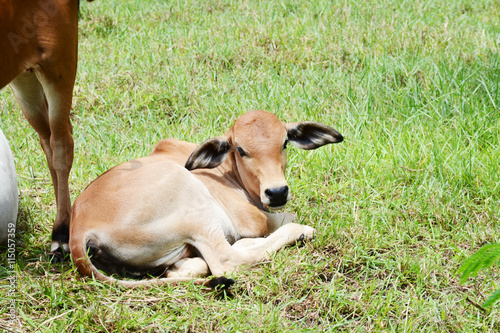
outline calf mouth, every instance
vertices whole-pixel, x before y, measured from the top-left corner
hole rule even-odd
[[[288,201],[287,200],[283,200],[285,201],[274,202],[267,205],[265,205],[267,209],[271,212],[275,212],[280,210],[284,208],[287,204]]]

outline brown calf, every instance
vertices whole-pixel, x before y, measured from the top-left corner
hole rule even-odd
[[[239,265],[258,263],[282,247],[313,236],[315,229],[294,223],[294,215],[285,213],[273,214],[266,211],[283,207],[290,198],[290,190],[285,179],[286,145],[290,143],[302,149],[314,149],[329,143],[342,142],[342,136],[332,128],[317,122],[283,123],[275,115],[262,111],[253,111],[242,115],[224,136],[208,140],[199,145],[171,139],[160,141],[150,156],[132,160],[109,170],[94,181],[77,199],[73,207],[70,236],[70,249],[73,260],[81,273],[109,283],[118,283],[128,287],[182,281],[211,274],[218,276],[236,270]],[[149,274],[167,276],[159,279],[134,281],[118,280],[99,271],[133,277],[141,277]],[[207,280],[199,279],[194,283],[207,284]]]
[[[56,195],[57,213],[53,228],[51,252],[55,255],[55,259],[60,258],[63,252],[68,249],[70,214],[71,206],[68,185],[68,179],[73,160],[73,149],[72,128],[69,117],[77,65],[78,9],[78,0],[0,0],[0,89],[9,83],[26,118],[38,135],[48,163]]]

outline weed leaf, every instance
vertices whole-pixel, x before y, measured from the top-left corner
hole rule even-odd
[[[490,244],[484,246],[471,256],[465,260],[457,272],[461,275],[460,282],[461,284],[465,283],[470,276],[475,277],[480,270],[486,269],[490,267],[497,262],[500,258],[500,244]]]
[[[500,289],[497,289],[482,305],[482,307],[485,308],[489,307],[493,305],[498,301],[500,300]]]

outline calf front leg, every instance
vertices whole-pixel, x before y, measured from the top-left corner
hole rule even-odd
[[[229,244],[222,233],[215,235],[212,232],[212,238],[203,237],[195,241],[194,246],[198,249],[213,275],[219,276],[233,272],[240,266],[254,264],[269,258],[271,254],[288,245],[292,245],[299,241],[312,238],[316,231],[314,228],[294,223],[288,223],[275,231],[266,238],[258,238],[251,242],[247,240],[237,242],[234,247]]]

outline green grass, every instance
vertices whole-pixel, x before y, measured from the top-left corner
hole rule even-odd
[[[160,138],[173,137],[196,142],[222,134],[240,114],[252,109],[267,109],[287,121],[317,120],[330,125],[346,136],[343,143],[310,152],[289,149],[288,177],[294,198],[285,210],[299,214],[302,223],[318,228],[318,237],[308,245],[283,249],[269,262],[236,276],[237,283],[228,294],[204,291],[190,285],[128,291],[82,278],[69,264],[49,265],[47,251],[56,207],[47,166],[35,134],[22,115],[9,88],[0,91],[0,125],[11,144],[15,156],[21,197],[17,239],[17,331],[72,332],[260,331],[487,332],[500,330],[500,311],[496,308],[484,312],[476,308],[499,286],[500,271],[479,274],[475,280],[461,286],[457,272],[463,260],[485,244],[500,242],[500,55],[499,1],[315,1],[124,1],[99,0],[92,3],[81,2],[79,65],[72,116],[76,153],[70,181],[73,200],[91,181],[113,165],[148,154]],[[0,325],[6,326],[8,300],[0,296]],[[0,267],[0,279],[11,274]],[[0,264],[7,263],[2,254]]]

